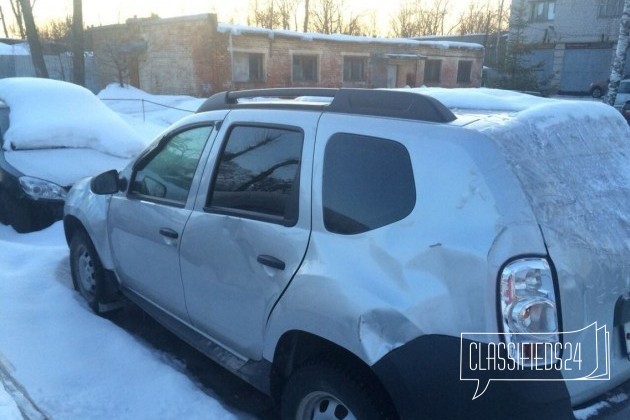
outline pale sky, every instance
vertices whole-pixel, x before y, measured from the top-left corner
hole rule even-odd
[[[84,24],[96,26],[119,23],[124,23],[127,19],[135,16],[140,17],[148,17],[152,12],[161,17],[170,17],[213,12],[217,12],[219,22],[229,22],[233,19],[235,23],[245,24],[250,0],[83,0]],[[363,13],[367,15],[374,12],[381,25],[386,27],[391,16],[398,7],[399,0],[341,0],[346,5],[345,10],[354,15]],[[36,23],[41,24],[52,19],[61,19],[72,14],[72,0],[35,0],[34,12]],[[450,7],[451,19],[457,16],[471,0],[448,0]],[[10,26],[14,22],[9,0],[0,0],[0,4],[7,22]],[[479,0],[485,2],[498,3],[498,0]],[[427,0],[427,4],[433,2]]]

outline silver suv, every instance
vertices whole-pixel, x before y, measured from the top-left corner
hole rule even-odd
[[[279,89],[222,93],[209,98],[196,114],[176,123],[125,170],[108,172],[76,184],[67,197],[64,222],[74,285],[97,314],[118,307],[123,297],[136,303],[179,336],[277,401],[283,419],[480,418],[571,418],[576,408],[606,398],[628,410],[627,399],[609,397],[630,387],[630,233],[630,145],[627,125],[618,114],[605,121],[627,137],[601,138],[609,133],[596,123],[577,128],[568,119],[549,117],[544,126],[532,128],[515,119],[458,118],[438,100],[412,92],[344,89]],[[607,331],[609,339],[594,340]],[[256,97],[283,99],[250,100]]]

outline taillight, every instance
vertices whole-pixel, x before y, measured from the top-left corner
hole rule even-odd
[[[558,310],[554,287],[553,275],[547,260],[542,258],[523,258],[507,264],[500,275],[500,293],[499,298],[505,339],[512,353],[512,357],[521,364],[530,365],[536,365],[552,363],[557,355],[542,351],[546,343],[559,343],[558,326]],[[542,359],[539,355],[546,355]]]

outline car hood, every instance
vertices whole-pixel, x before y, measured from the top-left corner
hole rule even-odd
[[[65,148],[57,149],[19,150],[4,151],[4,155],[7,162],[24,175],[30,176],[50,181],[62,186],[67,187],[72,185],[81,178],[98,174],[110,169],[121,169],[127,165],[131,159],[118,157],[91,149]]]

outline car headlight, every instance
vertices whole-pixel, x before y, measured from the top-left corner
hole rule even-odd
[[[25,176],[23,176],[18,179],[23,190],[27,195],[36,200],[42,199],[55,200],[65,200],[67,192],[64,188],[59,185],[52,182],[36,178]]]
[[[506,265],[501,274],[500,281],[500,305],[505,339],[514,359],[520,364],[527,365],[537,365],[553,363],[559,355],[544,352],[545,344],[552,343],[551,348],[557,348],[554,344],[559,342],[558,327],[558,315],[553,276],[548,261],[542,258],[524,258],[512,262]]]

